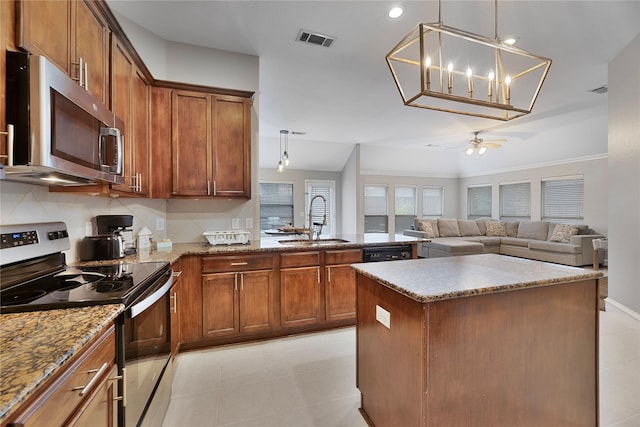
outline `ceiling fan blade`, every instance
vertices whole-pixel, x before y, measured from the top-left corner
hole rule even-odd
[[[500,148],[501,146],[501,144],[494,143],[490,142],[483,142],[479,145],[482,146],[492,148]]]
[[[483,140],[484,143],[504,143],[509,142],[505,139],[493,139],[489,140]]]

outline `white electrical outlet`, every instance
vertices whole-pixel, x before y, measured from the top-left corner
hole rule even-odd
[[[239,218],[233,218],[232,221],[232,229],[234,229],[235,230],[240,228],[240,222]]]
[[[252,218],[246,218],[245,221],[245,228],[248,229],[252,229],[253,227],[253,222]]]
[[[390,312],[387,311],[381,307],[377,305],[376,306],[376,320],[387,328],[390,329]]]
[[[156,231],[163,231],[165,228],[165,222],[163,218],[158,217],[157,219],[156,217]]]

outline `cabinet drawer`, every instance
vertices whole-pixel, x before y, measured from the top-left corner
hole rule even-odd
[[[202,258],[202,273],[219,272],[229,272],[255,270],[273,269],[273,257],[270,253],[269,255],[254,255],[232,256],[225,256],[215,257],[207,256]]]
[[[294,253],[285,253],[281,254],[281,268],[299,267],[308,266],[315,266],[319,265],[319,252],[296,252]]]
[[[84,390],[74,388],[82,387],[88,384],[94,376],[98,375],[98,370],[106,364],[106,368],[100,372],[102,378],[109,373],[115,365],[115,330],[113,326],[102,336],[75,361],[68,367],[50,384],[45,387],[37,399],[20,411],[20,413],[12,422],[19,425],[30,426],[63,425],[65,421],[105,380],[97,377],[92,388],[85,390],[86,392],[82,397],[80,393]]]
[[[362,253],[362,249],[354,249],[350,250],[332,250],[326,251],[326,256],[325,260],[327,265],[359,263],[363,261]]]

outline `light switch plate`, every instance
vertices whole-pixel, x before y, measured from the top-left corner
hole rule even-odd
[[[235,230],[240,228],[240,222],[239,218],[233,218],[232,221],[232,229],[234,229]]]
[[[389,312],[378,305],[376,305],[376,320],[387,328],[390,329],[390,323],[391,321],[390,316],[390,312]]]
[[[163,218],[159,217],[157,218],[156,219],[156,231],[163,231],[165,228],[165,223]]]

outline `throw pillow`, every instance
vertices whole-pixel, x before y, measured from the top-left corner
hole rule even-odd
[[[435,235],[431,222],[427,220],[422,220],[416,219],[417,230],[420,231],[425,232],[427,238],[435,238]]]
[[[578,233],[578,227],[572,225],[564,224],[557,224],[554,229],[554,232],[549,240],[554,242],[569,243],[570,241],[570,237]]]
[[[510,222],[505,222],[506,226],[506,233],[508,237],[517,237],[518,234],[519,222],[509,221]]]
[[[485,223],[486,229],[486,235],[488,236],[503,237],[507,237],[506,227],[505,223],[501,221],[488,221]]]
[[[475,220],[458,220],[458,225],[459,231],[461,236],[480,236],[481,234],[480,230]]]
[[[455,219],[438,219],[438,226],[440,237],[460,237],[460,234],[458,226],[458,221]]]

